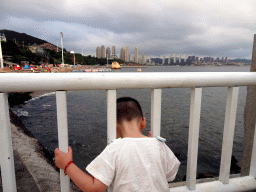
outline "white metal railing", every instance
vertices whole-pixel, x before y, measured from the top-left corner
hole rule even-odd
[[[249,176],[229,179],[231,158],[233,142],[235,123],[239,86],[247,86],[252,85],[256,86],[256,73],[250,72],[188,72],[184,73],[180,72],[176,73],[170,72],[156,72],[152,73],[50,73],[28,74],[16,74],[10,73],[0,74],[0,137],[1,167],[3,186],[3,192],[16,191],[13,154],[10,126],[9,110],[6,92],[56,91],[59,148],[64,152],[68,152],[68,132],[66,91],[73,91],[95,89],[100,89],[107,90],[107,143],[116,138],[116,89],[151,89],[151,130],[152,136],[160,135],[161,115],[161,89],[165,88],[184,87],[191,87],[191,97],[189,131],[188,153],[186,186],[170,188],[170,191],[188,191],[192,190],[201,191],[214,191],[218,190],[225,191],[239,191],[256,189],[256,130],[255,132],[252,156]],[[228,87],[228,92],[225,119],[219,181],[196,184],[196,177],[200,115],[201,109],[202,87]],[[60,172],[61,184],[61,192],[69,192],[69,180],[68,176],[64,176],[63,171]]]

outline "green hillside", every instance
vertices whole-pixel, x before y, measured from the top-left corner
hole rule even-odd
[[[62,63],[62,57],[61,52],[57,52],[54,50],[44,49],[43,53],[32,53],[29,48],[29,45],[33,45],[35,43],[38,45],[40,45],[48,42],[44,40],[28,35],[24,33],[19,33],[14,31],[6,30],[0,30],[0,33],[4,33],[7,40],[6,42],[2,41],[2,50],[4,58],[4,61],[9,61],[14,63],[21,64],[21,61],[29,61],[30,64],[37,65],[41,63],[52,64],[56,65]],[[80,55],[82,54],[76,53],[75,58],[76,64],[87,65],[93,65],[98,64],[102,65],[107,64],[107,59],[100,59],[89,56],[91,55],[85,56]],[[69,53],[64,50],[64,60],[65,64],[74,64],[74,55]],[[120,63],[122,61],[117,59],[113,60],[108,59],[110,64],[112,61],[116,61]],[[23,45],[23,40],[24,42],[24,48]]]

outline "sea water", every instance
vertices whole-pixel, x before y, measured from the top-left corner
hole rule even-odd
[[[88,90],[86,91],[67,92],[68,116],[69,144],[73,150],[75,163],[83,170],[106,146],[107,142],[107,115],[106,90]],[[211,87],[202,89],[202,101],[200,127],[197,174],[204,173],[208,173],[218,177],[220,166],[222,141],[228,87]],[[190,103],[191,89],[189,88],[162,89],[161,133],[161,136],[167,139],[166,143],[178,157],[181,161],[181,165],[175,181],[181,181],[186,173],[188,142]],[[19,105],[11,109],[18,114],[27,128],[44,147],[53,152],[58,145],[56,106],[56,97],[54,93],[49,93],[37,98],[33,98],[24,105]],[[235,66],[191,67],[187,66],[155,66],[151,67],[142,68],[140,73],[147,72],[250,72],[250,66],[243,66],[239,67]],[[240,163],[242,157],[243,143],[243,116],[247,91],[246,87],[240,87],[233,147],[233,154]],[[143,113],[146,118],[147,124],[146,129],[142,132],[147,135],[150,129],[151,97],[151,89],[130,89],[128,90],[117,90],[117,97],[127,96],[136,98],[142,104]],[[137,68],[123,68],[113,73],[137,72]]]

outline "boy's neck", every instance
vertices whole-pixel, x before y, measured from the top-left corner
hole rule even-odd
[[[132,138],[136,138],[147,137],[142,134],[142,129],[141,131],[140,124],[142,122],[138,122],[137,120],[134,120],[130,121],[126,121],[122,122],[122,132],[121,137],[123,138],[128,137]]]

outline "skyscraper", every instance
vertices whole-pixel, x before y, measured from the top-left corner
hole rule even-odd
[[[103,44],[101,47],[101,58],[106,58],[105,52],[105,48]]]
[[[122,61],[125,61],[125,50],[123,46],[121,49],[120,58]]]
[[[101,48],[98,46],[96,49],[96,56],[97,58],[101,58]]]
[[[139,61],[138,53],[138,49],[139,48],[135,47],[134,60],[135,63],[138,63]]]
[[[162,56],[162,65],[166,64],[165,63],[165,56]]]
[[[174,54],[174,63],[176,63],[176,54]]]
[[[147,57],[143,52],[142,55],[142,59],[141,64],[146,64],[147,58]]]
[[[112,55],[116,56],[114,55],[116,55],[115,49],[115,46],[112,46]]]
[[[179,63],[181,63],[181,54],[179,54]]]
[[[168,60],[168,64],[171,64],[171,55],[169,55]]]
[[[109,58],[110,58],[111,52],[110,48],[108,47],[107,46],[106,53],[106,57]]]
[[[125,55],[125,62],[129,62],[130,60],[129,50],[129,46],[126,46]]]

